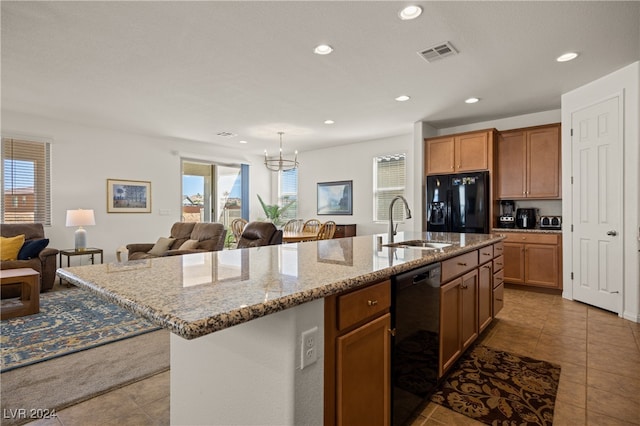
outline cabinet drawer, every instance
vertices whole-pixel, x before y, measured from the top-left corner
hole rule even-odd
[[[441,282],[445,283],[455,277],[463,274],[478,266],[478,250],[446,260],[442,262],[442,271]]]
[[[504,257],[505,256],[501,255],[497,257],[496,257],[493,262],[493,267],[494,271],[502,270],[504,266]]]
[[[479,264],[482,264],[488,261],[493,259],[494,255],[493,245],[488,245],[490,246],[483,247],[478,250],[479,252]]]
[[[503,284],[504,282],[504,271],[502,270],[498,270],[500,271],[496,271],[493,276],[493,288],[495,288]]]
[[[521,233],[505,233],[506,238],[505,242],[531,243],[540,244],[558,244],[558,235],[552,234]]]
[[[499,286],[493,289],[493,314],[494,318],[502,309],[504,304],[504,286],[505,285],[501,284]]]
[[[500,243],[496,243],[493,245],[494,257],[497,257],[503,254],[504,248],[503,242],[498,242]]]
[[[338,329],[340,330],[344,329],[384,311],[390,307],[390,301],[391,297],[389,280],[377,284],[339,296],[337,301]]]

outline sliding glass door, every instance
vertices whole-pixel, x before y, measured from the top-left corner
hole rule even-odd
[[[233,220],[242,217],[248,219],[248,165],[230,165],[194,160],[182,159],[182,222],[219,222],[228,227]]]

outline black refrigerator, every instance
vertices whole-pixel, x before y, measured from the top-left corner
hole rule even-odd
[[[472,173],[427,176],[426,187],[426,205],[427,231],[434,232],[477,233],[489,233],[490,226],[489,209],[490,205],[489,190],[489,172],[476,172]]]

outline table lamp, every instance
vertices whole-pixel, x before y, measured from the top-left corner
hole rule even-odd
[[[78,228],[75,232],[75,251],[84,251],[87,246],[87,236],[86,231],[83,226],[95,225],[94,209],[89,209],[85,210],[81,209],[75,210],[67,210],[66,219],[66,226],[69,227],[77,226]]]

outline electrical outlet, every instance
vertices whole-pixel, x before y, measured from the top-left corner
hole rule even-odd
[[[316,326],[311,329],[307,330],[302,333],[301,342],[301,370],[317,361],[317,337],[318,327]]]

